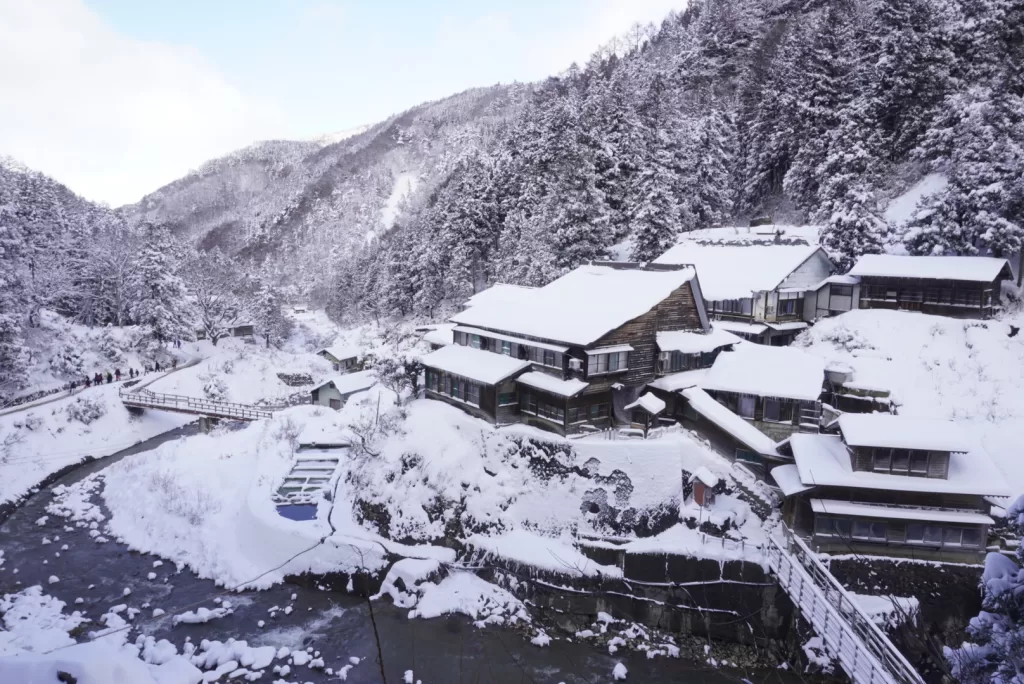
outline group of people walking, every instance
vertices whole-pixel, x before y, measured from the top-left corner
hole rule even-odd
[[[120,368],[115,368],[113,372],[109,370],[102,372],[97,372],[91,376],[86,375],[83,381],[73,380],[67,385],[68,393],[74,393],[79,387],[86,388],[96,385],[108,384],[121,381],[123,375],[129,379],[139,378],[143,373],[158,372],[171,368],[176,369],[177,365],[177,359],[173,359],[171,364],[164,364],[163,369],[158,361],[150,365],[146,365],[142,371],[130,368],[123,374]]]

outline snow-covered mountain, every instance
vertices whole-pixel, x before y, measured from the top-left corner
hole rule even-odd
[[[217,247],[260,260],[271,252],[281,263],[302,268],[336,259],[401,221],[408,207],[421,203],[458,162],[484,144],[515,111],[523,89],[499,86],[465,92],[439,101],[421,105],[378,124],[337,133],[306,141],[265,141],[209,162],[190,174],[144,197],[138,204],[120,209],[130,218],[162,224],[208,248]]]

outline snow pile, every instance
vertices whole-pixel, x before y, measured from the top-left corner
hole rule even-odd
[[[41,587],[33,586],[18,593],[0,596],[0,612],[4,629],[0,630],[0,682],[57,682],[60,671],[74,675],[78,684],[195,684],[201,680],[201,672],[177,655],[172,645],[170,652],[164,645],[158,658],[147,657],[145,662],[139,659],[139,648],[124,645],[124,638],[105,639],[78,645],[69,633],[89,621],[77,611],[68,616],[63,613],[65,603],[42,593]]]
[[[925,176],[905,192],[890,201],[884,213],[884,218],[889,225],[899,227],[908,223],[913,216],[921,200],[941,192],[948,184],[948,179],[945,174],[933,173]]]
[[[850,593],[854,600],[861,609],[875,624],[884,629],[894,628],[901,623],[915,620],[919,609],[919,600],[915,597],[877,596]]]
[[[1024,442],[1024,335],[1009,336],[1012,327],[1024,327],[1020,314],[990,321],[958,320],[909,312],[874,310],[858,310],[820,321],[797,339],[796,345],[828,362],[842,362],[854,369],[854,385],[889,389],[900,416],[955,421],[970,442],[980,443],[1000,468],[1007,484],[1017,492],[1024,492],[1024,462],[1019,457],[1019,445]]]
[[[409,613],[409,617],[431,618],[454,613],[460,613],[469,616],[477,627],[493,624],[500,625],[511,625],[530,622],[530,618],[523,603],[506,591],[481,579],[470,572],[454,572],[439,583],[426,585],[417,606]]]
[[[209,609],[204,607],[200,607],[195,611],[189,611],[173,616],[172,621],[174,625],[181,624],[201,624],[206,623],[212,620],[221,618],[234,612],[229,603],[226,600],[221,606],[213,609]]]

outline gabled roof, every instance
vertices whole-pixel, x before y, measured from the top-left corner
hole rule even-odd
[[[705,389],[769,397],[776,397],[807,401],[817,401],[822,391],[825,363],[823,359],[791,347],[779,347],[751,344],[741,344],[733,350],[720,353],[700,386]]]
[[[526,291],[504,302],[487,302],[470,308],[452,317],[452,321],[461,324],[555,341],[578,346],[590,345],[609,332],[651,310],[674,291],[695,278],[695,269],[686,267],[655,269],[641,268],[636,265],[612,265],[592,264],[579,267],[542,288]]]
[[[321,354],[325,353],[329,354],[340,361],[346,359],[359,357],[360,349],[354,346],[342,344],[339,343],[325,348],[318,351],[317,354]]]
[[[855,447],[880,447],[957,452],[968,452],[970,447],[960,428],[954,422],[937,419],[906,417],[882,413],[862,414],[846,413],[838,418],[839,426],[846,444]]]
[[[655,264],[683,264],[695,266],[698,274],[705,299],[714,301],[747,298],[751,297],[754,292],[773,291],[793,272],[816,253],[823,250],[815,245],[785,245],[763,244],[736,245],[724,244],[701,244],[684,239],[655,260]]]
[[[986,496],[1005,496],[1011,494],[1004,480],[984,450],[975,447],[968,453],[954,453],[950,455],[947,479],[896,475],[853,470],[846,446],[838,435],[795,433],[789,439],[801,482],[807,486],[829,486],[914,492],[953,493]]]
[[[499,354],[460,345],[449,345],[436,350],[422,357],[421,361],[425,367],[436,369],[488,385],[494,385],[524,369],[530,367],[531,363]]]
[[[516,301],[521,297],[528,297],[536,288],[525,286],[502,283],[496,283],[488,288],[473,295],[463,303],[464,307],[496,304],[501,305]]]
[[[848,275],[857,276],[965,281],[990,283],[1000,276],[1012,279],[1012,272],[1006,259],[976,256],[913,256],[874,254],[861,256]]]
[[[329,378],[318,386],[317,390],[329,384],[333,384],[335,388],[343,395],[366,390],[371,388],[376,382],[376,376],[373,370],[365,370]]]

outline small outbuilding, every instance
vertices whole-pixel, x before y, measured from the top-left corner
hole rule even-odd
[[[708,508],[714,504],[715,498],[715,489],[720,482],[720,478],[702,465],[690,476],[689,481],[693,488],[692,492],[694,503],[701,507]]]
[[[665,412],[666,406],[666,402],[652,393],[648,392],[643,394],[635,401],[629,404],[624,407],[626,411],[631,411],[631,424],[638,425],[644,430],[645,437],[651,427],[657,424],[658,416]]]
[[[376,376],[372,370],[365,370],[346,374],[330,379],[313,389],[311,393],[311,403],[329,407],[336,410],[340,409],[352,395],[370,389],[376,382]]]
[[[357,367],[360,350],[356,347],[348,346],[340,344],[336,344],[318,351],[317,354],[331,362],[335,372],[348,373],[355,371]]]

